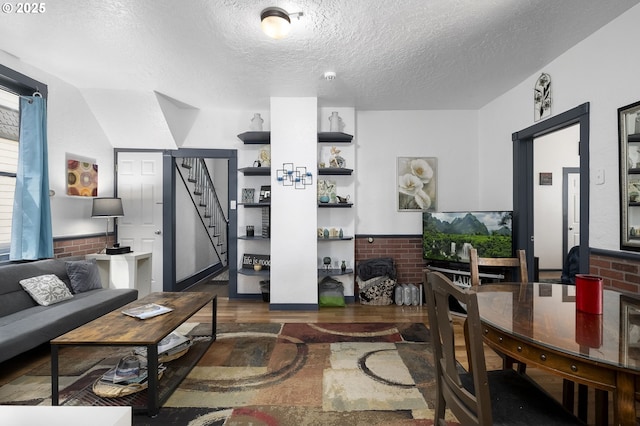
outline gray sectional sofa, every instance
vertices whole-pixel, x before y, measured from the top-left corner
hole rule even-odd
[[[113,289],[101,288],[99,282],[92,287],[80,289],[71,285],[71,281],[67,273],[68,259],[48,259],[29,262],[0,264],[0,363],[48,341],[77,327],[137,299],[138,295],[137,290],[127,289]],[[45,306],[38,304],[30,294],[20,285],[20,280],[41,276],[54,273],[66,286],[73,297]],[[73,274],[76,283],[81,275]]]

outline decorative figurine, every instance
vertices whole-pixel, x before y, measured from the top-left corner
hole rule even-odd
[[[346,166],[346,162],[344,158],[338,154],[342,151],[337,148],[338,147],[332,146],[331,149],[330,163],[330,167],[337,168],[343,168]]]

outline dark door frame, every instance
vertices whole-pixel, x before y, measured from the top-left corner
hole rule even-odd
[[[568,196],[569,192],[568,188],[569,174],[580,173],[580,168],[572,167],[563,167],[563,176],[562,199],[563,207],[562,205],[563,219],[563,261],[562,263],[563,265],[569,250],[568,231],[569,226],[568,225],[569,220],[568,215],[568,202],[569,204]],[[582,232],[582,229],[579,230]]]
[[[237,293],[237,212],[236,205],[237,183],[237,150],[231,149],[197,149],[181,148],[177,150],[164,150],[163,155],[163,227],[164,231],[163,250],[163,277],[164,291],[183,291],[190,283],[184,283],[181,287],[176,284],[176,241],[177,237],[175,225],[176,209],[176,195],[174,190],[177,177],[175,167],[177,159],[187,157],[228,159],[228,218],[229,224],[227,238],[228,248],[229,292],[230,298]]]
[[[589,104],[588,102],[522,130],[512,134],[513,148],[513,198],[514,206],[513,227],[515,235],[515,240],[514,244],[516,249],[525,249],[527,253],[527,261],[529,265],[534,265],[533,191],[534,186],[533,165],[534,139],[578,123],[580,126],[580,140],[579,144],[580,166],[580,220],[581,226],[579,255],[580,253],[579,273],[588,273],[589,269],[589,126]],[[533,282],[534,270],[529,267],[529,279]]]

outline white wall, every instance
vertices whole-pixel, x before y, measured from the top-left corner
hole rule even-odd
[[[180,281],[196,273],[201,271],[212,264],[217,258],[215,251],[196,211],[193,207],[193,204],[187,188],[178,179],[176,191],[176,256],[176,280]]]
[[[575,125],[568,128],[535,139],[533,168],[534,180],[534,224],[535,246],[534,256],[539,257],[539,268],[561,270],[566,253],[563,253],[563,237],[568,233],[563,227],[563,168],[568,167],[579,168],[579,125]],[[539,185],[539,173],[552,173],[552,185]],[[573,246],[572,240],[568,245],[567,251]]]
[[[497,167],[481,167],[479,179],[482,208],[491,208],[500,203],[509,209],[512,204],[512,133],[523,129],[533,124],[533,87],[541,71],[550,74],[552,81],[552,113],[556,115],[586,102],[590,102],[590,246],[604,249],[619,250],[620,216],[618,156],[617,109],[640,99],[638,87],[638,70],[640,66],[640,57],[634,54],[634,41],[640,37],[640,5],[634,7],[577,45],[514,88],[479,110],[479,164],[489,165],[492,158],[501,158]],[[595,185],[593,175],[597,169],[604,170],[605,181],[604,185]]]
[[[397,192],[396,161],[398,156],[415,156],[438,157],[437,207],[438,211],[477,210],[481,205],[478,179],[480,170],[477,134],[478,126],[477,111],[362,111],[357,113],[357,157],[355,169],[356,179],[357,209],[356,232],[360,234],[421,234],[421,212],[398,212],[396,196]],[[500,203],[487,209],[506,209],[504,203]]]
[[[96,159],[98,166],[98,195],[102,197],[113,196],[114,175],[113,170],[113,148],[105,135],[78,89],[51,75],[21,62],[16,58],[0,51],[0,63],[16,71],[48,85],[49,94],[47,115],[48,137],[49,173],[50,187],[56,194],[51,200],[53,237],[104,233],[104,220],[91,219],[92,198],[86,197],[71,197],[66,195],[66,169],[65,154],[70,153],[82,157]]]
[[[202,108],[200,111],[182,147],[187,148],[232,149],[238,149],[238,161],[239,167],[246,167],[250,166],[254,159],[247,163],[241,161],[241,151],[251,147],[246,147],[237,137],[237,135],[249,130],[254,113],[260,113],[264,121],[263,126],[264,131],[270,130],[270,110],[223,110]]]

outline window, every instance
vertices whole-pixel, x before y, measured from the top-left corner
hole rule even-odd
[[[11,229],[13,209],[13,204],[17,169],[19,136],[19,96],[0,88],[0,259],[7,259],[8,257],[11,239]]]

